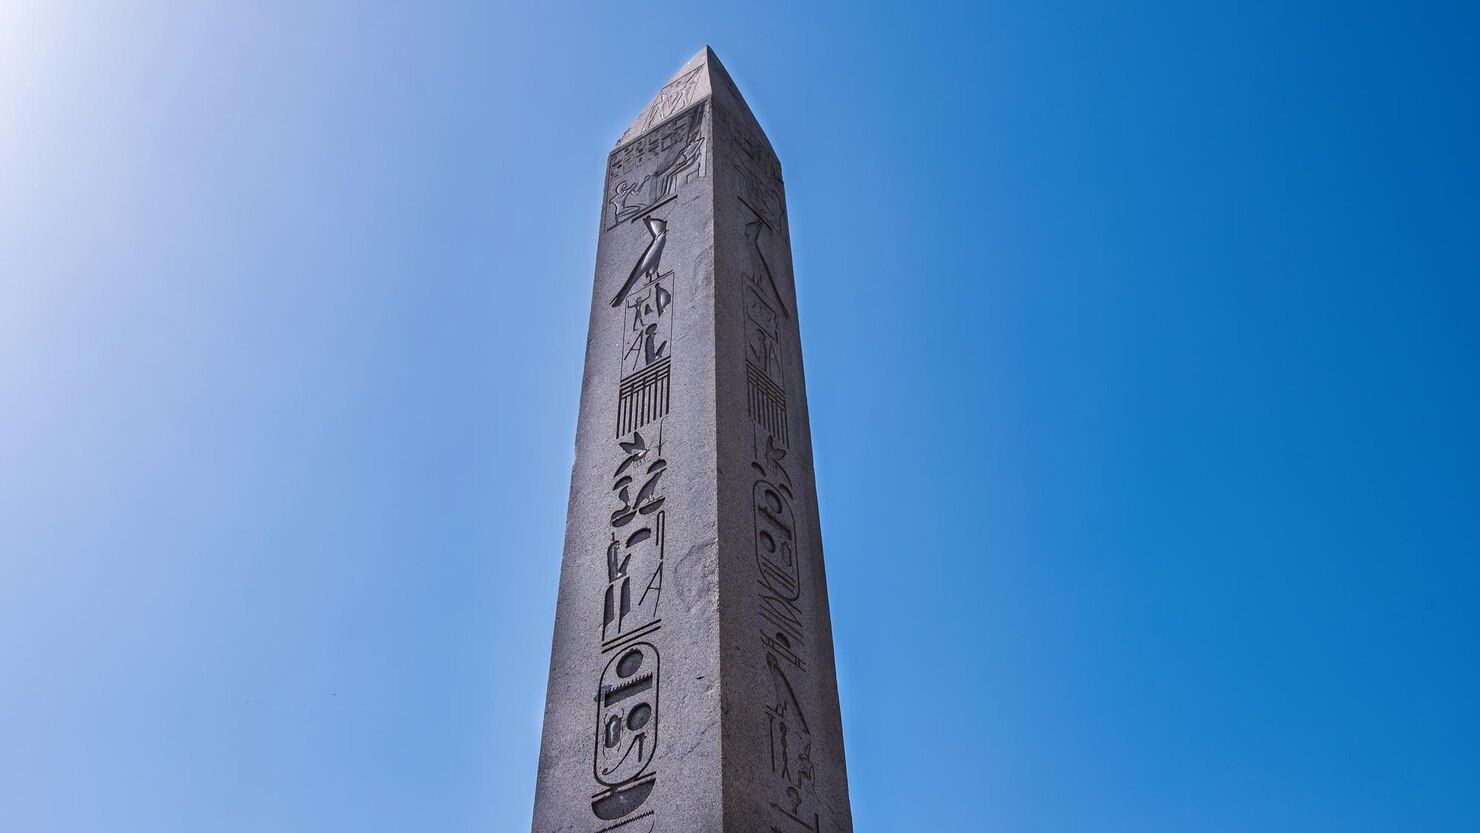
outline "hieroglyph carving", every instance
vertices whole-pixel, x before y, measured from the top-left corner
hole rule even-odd
[[[611,658],[603,672],[598,697],[596,750],[594,772],[597,782],[612,786],[619,786],[634,781],[650,769],[657,740],[656,716],[659,688],[659,660],[657,649],[648,643],[638,642],[626,647]]]
[[[808,686],[806,654],[807,634],[806,601],[792,479],[786,465],[790,436],[786,400],[786,382],[778,320],[785,308],[773,274],[765,263],[761,232],[767,225],[752,209],[754,219],[746,225],[746,238],[755,250],[752,268],[744,274],[747,394],[752,436],[752,514],[757,588],[755,598],[761,624],[759,636],[770,685],[762,706],[769,743],[773,790],[770,802],[773,831],[819,831],[811,732],[798,686]]]
[[[612,489],[615,500],[605,558],[607,583],[602,602],[601,651],[608,659],[597,684],[593,774],[601,789],[592,797],[592,811],[600,820],[615,821],[631,815],[645,804],[657,781],[653,765],[658,743],[660,663],[659,649],[652,643],[661,627],[660,611],[667,512],[661,486],[668,462],[662,457],[661,439],[651,445],[640,431],[617,443],[623,456],[614,471]],[[638,821],[641,817],[602,830],[610,830]]]
[[[669,347],[672,337],[673,271],[661,271],[661,260],[667,237],[667,222],[650,216],[643,221],[651,239],[623,284],[611,301],[611,306],[624,309],[625,317],[620,352],[622,382],[619,393],[617,433],[620,437],[667,414],[669,401]]]
[[[682,186],[707,174],[706,127],[706,107],[701,103],[612,152],[609,161],[603,228],[612,228],[622,222],[635,219],[674,197]]]
[[[771,229],[784,236],[789,235],[780,164],[765,142],[743,123],[717,108],[712,133],[718,142],[723,142],[730,151],[724,154],[729,161],[741,201]]]
[[[617,468],[612,489],[619,505],[611,517],[611,538],[606,551],[607,577],[608,584],[603,602],[602,640],[605,647],[614,644],[623,637],[657,623],[658,604],[661,596],[666,516],[662,510],[665,500],[659,488],[668,463],[661,456],[661,443],[650,449],[641,432],[634,432],[630,441],[620,441],[619,445],[626,456]],[[638,582],[634,589],[634,576]]]
[[[760,291],[767,291],[769,299],[784,316],[789,318],[790,314],[784,301],[773,271],[764,254],[762,239],[770,235],[770,228],[758,214],[754,220],[746,224],[745,232],[748,243],[747,252],[750,262],[749,268],[743,273],[747,284]]]
[[[644,222],[652,238],[628,278],[612,301],[612,306],[626,308],[627,320],[621,358],[623,376],[642,370],[666,355],[672,327],[672,317],[665,314],[672,302],[672,271],[660,272],[662,252],[666,243],[667,225],[665,221],[650,217]]]
[[[626,220],[639,221],[648,238],[645,247],[609,301],[614,315],[620,315],[617,405],[617,441],[611,480],[612,507],[608,537],[603,543],[606,585],[601,603],[601,653],[604,661],[596,688],[592,771],[597,790],[592,796],[591,811],[603,824],[595,833],[650,833],[657,823],[656,808],[647,804],[658,780],[661,662],[659,644],[666,536],[670,513],[662,482],[669,465],[662,451],[663,426],[669,415],[676,277],[662,266],[669,221],[652,213],[693,176],[702,176],[705,109],[702,104],[612,154],[607,180],[618,184],[606,208],[611,230]]]
[[[704,67],[699,66],[669,83],[662,89],[644,112],[640,114],[623,137],[623,141],[630,135],[643,133],[674,114],[693,101],[701,85],[701,77]]]
[[[624,379],[620,388],[617,420],[618,424],[617,437],[624,437],[641,427],[667,414],[669,406],[670,362],[665,356],[647,368]]]

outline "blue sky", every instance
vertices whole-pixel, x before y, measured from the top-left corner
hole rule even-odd
[[[100,11],[21,1],[0,9],[0,830],[15,831],[523,831],[530,816],[605,151],[664,79],[705,42],[717,49],[770,134],[786,170],[855,818],[861,831],[1455,831],[1480,829],[1477,634],[1477,106],[1476,10],[1462,3],[751,3],[730,12],[636,4],[241,4]]]

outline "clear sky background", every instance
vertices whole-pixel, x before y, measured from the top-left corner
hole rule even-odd
[[[1472,831],[1480,829],[1480,674],[1477,670],[1477,185],[1477,11],[1463,3],[744,3],[727,12],[654,4],[42,3],[0,5],[0,830],[85,832],[528,831],[606,151],[663,80],[705,42],[724,60],[772,138],[786,170],[855,821],[863,831]]]

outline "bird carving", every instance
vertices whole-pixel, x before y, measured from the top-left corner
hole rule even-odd
[[[666,221],[648,216],[644,221],[652,239],[644,251],[624,284],[611,302],[611,307],[619,307],[640,278],[652,274],[655,278],[666,241]]]

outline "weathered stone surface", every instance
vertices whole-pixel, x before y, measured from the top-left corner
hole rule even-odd
[[[852,831],[781,168],[763,132],[713,52],[706,48],[694,56],[643,110],[609,156],[534,814],[533,833],[651,833]]]

